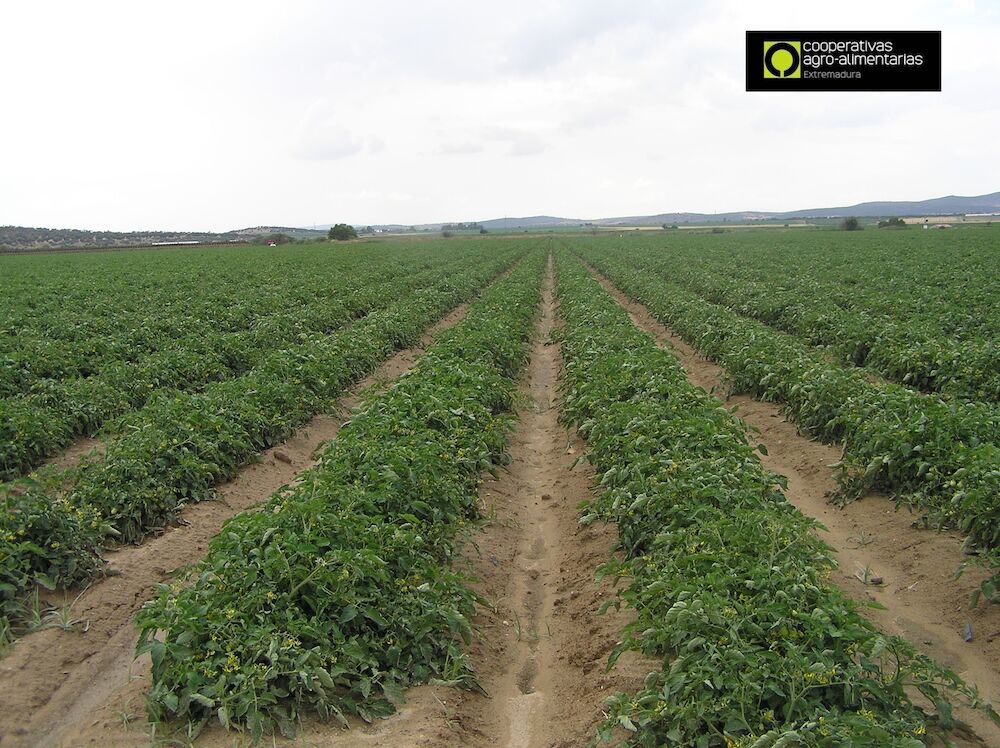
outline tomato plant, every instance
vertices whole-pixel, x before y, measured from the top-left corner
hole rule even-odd
[[[215,716],[224,726],[247,728],[255,739],[275,727],[290,735],[299,715],[307,711],[339,720],[353,714],[369,720],[390,713],[408,685],[435,678],[461,685],[475,685],[461,647],[470,641],[475,599],[463,574],[450,569],[455,536],[475,517],[480,476],[504,461],[517,375],[524,366],[544,258],[537,252],[472,304],[464,320],[441,336],[409,373],[368,399],[299,484],[275,495],[259,512],[247,512],[229,521],[212,543],[208,557],[183,581],[165,588],[139,613],[140,651],[151,652],[154,680],[148,703],[152,718],[202,721]]]
[[[951,700],[962,696],[1000,720],[958,676],[922,655],[906,641],[879,633],[828,579],[834,564],[829,548],[812,532],[819,525],[798,512],[782,495],[783,479],[763,469],[745,425],[710,395],[691,384],[676,359],[633,325],[625,312],[574,259],[564,255],[559,264],[559,313],[565,322],[561,337],[566,366],[563,418],[587,440],[587,457],[600,476],[600,495],[585,506],[583,522],[617,522],[622,557],[604,564],[598,573],[623,582],[614,605],[628,605],[635,613],[610,661],[631,648],[663,662],[637,694],[620,694],[608,700],[609,717],[600,734],[609,739],[622,728],[633,745],[761,746],[784,745],[922,745],[929,726],[952,727]],[[921,692],[931,706],[925,709],[910,699],[912,689]]]

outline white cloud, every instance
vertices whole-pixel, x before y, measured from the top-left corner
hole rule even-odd
[[[298,158],[309,160],[336,160],[359,154],[365,151],[376,152],[384,148],[384,142],[377,136],[366,137],[348,128],[343,122],[352,122],[351,108],[346,101],[337,106],[325,99],[314,103],[305,112],[296,130],[294,140],[291,147],[291,153]]]
[[[481,132],[484,139],[500,143],[506,146],[505,151],[509,156],[528,156],[542,153],[550,148],[550,144],[545,134],[546,125],[542,124],[530,124],[525,126],[492,125],[484,127]]]
[[[994,48],[1000,22],[994,3],[929,0],[848,1],[837,3],[644,0],[615,4],[597,0],[513,0],[507,3],[297,0],[291,3],[181,0],[165,5],[110,0],[90,5],[65,0],[42,4],[7,3],[0,6],[0,24],[7,33],[0,51],[7,107],[0,123],[0,224],[85,227],[225,229],[243,225],[470,220],[505,215],[551,213],[583,218],[686,210],[773,209],[997,190],[1000,156],[994,131],[1000,118],[1000,77]],[[943,29],[944,93],[768,95],[743,91],[743,31],[753,28],[843,28],[853,18],[855,28]]]
[[[437,147],[434,152],[439,155],[450,156],[461,156],[482,153],[484,150],[482,143],[468,142],[452,142],[444,143]]]
[[[292,150],[297,157],[312,160],[336,160],[361,153],[365,147],[365,141],[341,126],[331,123],[319,126],[308,128],[305,132],[301,133]]]

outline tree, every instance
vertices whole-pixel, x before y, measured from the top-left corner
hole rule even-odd
[[[467,222],[465,223],[448,223],[442,225],[442,231],[478,231],[483,228],[481,224],[474,222]]]
[[[888,219],[879,221],[878,224],[878,228],[905,228],[906,226],[905,222],[900,217],[893,217]]]
[[[328,238],[332,240],[342,241],[359,238],[355,229],[350,225],[343,223],[338,223],[330,228],[328,234]]]
[[[840,225],[841,230],[850,231],[860,230],[861,226],[858,219],[854,216],[845,218]]]

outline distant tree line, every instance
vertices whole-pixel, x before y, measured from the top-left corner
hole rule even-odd
[[[905,228],[906,224],[901,217],[892,217],[878,222],[878,228]]]
[[[102,247],[131,246],[164,242],[222,242],[241,239],[236,233],[142,231],[130,232],[94,231],[71,229],[55,229],[9,226],[0,226],[0,247],[15,249],[51,249],[75,247]]]
[[[464,223],[450,223],[442,225],[442,231],[483,231],[484,227],[480,223],[474,222],[468,222]]]

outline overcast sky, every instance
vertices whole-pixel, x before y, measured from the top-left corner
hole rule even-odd
[[[256,225],[308,226],[314,223],[413,223],[541,214],[588,218],[673,211],[786,210],[880,199],[910,199],[1000,191],[1000,1],[876,0],[826,2],[535,0],[528,2],[299,1],[37,2],[0,5],[3,110],[0,114],[0,225],[90,228],[223,230]],[[942,29],[944,93],[745,93],[744,31],[767,29]]]

